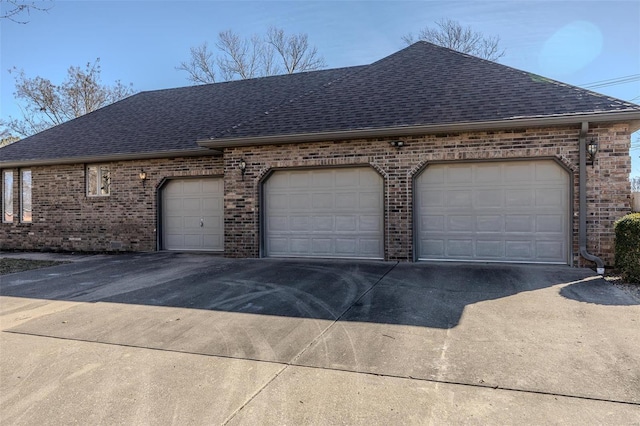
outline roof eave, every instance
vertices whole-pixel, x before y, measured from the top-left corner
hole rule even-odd
[[[139,153],[110,154],[104,155],[71,157],[44,159],[31,159],[15,161],[0,161],[0,168],[11,168],[31,166],[64,165],[64,164],[95,163],[133,160],[156,159],[179,157],[208,156],[217,156],[222,155],[221,151],[210,149],[193,149],[189,150],[162,151]]]
[[[501,130],[512,128],[535,127],[566,125],[576,125],[585,121],[593,123],[602,122],[630,122],[632,132],[640,129],[640,110],[612,113],[600,113],[524,118],[516,118],[491,121],[471,122],[429,125],[404,126],[309,133],[248,137],[203,139],[195,141],[199,146],[212,149],[218,149],[233,147],[327,141],[339,140],[411,136],[424,134],[447,133],[457,133],[473,131]]]

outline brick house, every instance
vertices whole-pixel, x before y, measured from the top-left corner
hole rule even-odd
[[[613,222],[630,211],[630,134],[640,127],[640,106],[422,42],[418,43],[369,65],[141,93],[0,149],[2,185],[2,222],[0,226],[0,249],[87,251],[191,250],[220,252],[229,257],[305,257],[553,263],[583,266],[613,262]],[[588,152],[588,145],[599,147],[593,159]]]

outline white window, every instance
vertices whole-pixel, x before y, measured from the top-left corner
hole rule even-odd
[[[87,196],[108,196],[110,193],[110,175],[109,166],[105,165],[92,165],[87,167],[86,171],[87,191]]]
[[[20,221],[26,223],[32,222],[32,175],[31,170],[21,170],[21,196],[20,201],[21,207],[21,212]]]
[[[2,222],[7,223],[13,223],[13,171],[4,171],[3,176],[3,194],[2,198],[3,202],[2,218]]]

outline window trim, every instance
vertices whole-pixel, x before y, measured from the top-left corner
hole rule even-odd
[[[21,169],[19,174],[20,178],[20,223],[33,223],[33,174],[31,169]],[[25,191],[26,187],[25,184],[26,180],[25,177],[28,173],[29,187],[28,186],[29,194],[28,196],[30,209],[29,210],[25,204]],[[27,210],[29,213],[29,219],[26,218]]]
[[[86,165],[85,170],[85,195],[90,198],[103,197],[109,197],[111,194],[111,168],[109,164],[102,163],[100,164],[90,164]],[[107,180],[107,185],[106,193],[101,193],[104,188],[97,183],[103,181],[103,171],[105,168],[108,175]],[[89,177],[90,169],[96,169],[96,187],[91,189],[91,179]],[[96,193],[91,193],[92,189],[95,189]]]
[[[14,199],[13,186],[15,179],[13,170],[2,170],[2,213],[1,211],[2,218],[2,223],[6,223],[8,224],[13,223],[15,218],[15,214],[13,209],[14,205]],[[11,210],[10,214],[11,220],[7,220],[7,214],[6,208],[10,206]],[[10,196],[10,203],[7,202],[7,189],[9,190]],[[10,185],[7,187],[8,182],[7,177],[9,175],[11,176]]]

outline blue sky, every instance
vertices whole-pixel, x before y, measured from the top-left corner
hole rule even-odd
[[[575,85],[579,85],[640,74],[640,1],[412,1],[288,1],[120,1],[56,1],[42,3],[51,7],[48,12],[37,12],[30,15],[28,24],[23,25],[3,20],[0,25],[0,118],[18,117],[19,111],[13,96],[13,77],[6,71],[13,66],[23,70],[30,76],[39,75],[61,83],[70,65],[83,65],[100,57],[103,82],[111,83],[117,79],[132,84],[136,91],[150,90],[189,85],[186,74],[174,68],[189,57],[189,48],[205,41],[214,42],[218,32],[231,29],[243,35],[263,34],[269,26],[277,26],[289,33],[305,32],[324,57],[329,68],[371,63],[404,47],[401,37],[443,18],[451,18],[488,35],[498,35],[506,52],[500,63]],[[602,87],[594,90],[618,98],[640,102],[640,77],[629,83]],[[634,150],[632,175],[640,176],[640,151]]]

